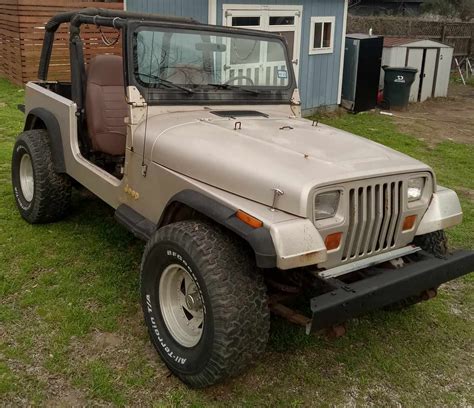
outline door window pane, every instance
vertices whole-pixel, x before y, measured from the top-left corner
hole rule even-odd
[[[269,20],[270,25],[294,25],[295,21],[295,17],[293,16],[271,16]]]
[[[232,26],[237,26],[241,27],[250,26],[259,26],[260,24],[260,17],[256,16],[254,17],[232,17]]]

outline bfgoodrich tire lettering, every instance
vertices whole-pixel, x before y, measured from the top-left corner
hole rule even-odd
[[[264,351],[268,338],[270,324],[265,285],[262,278],[256,269],[251,253],[234,237],[219,227],[209,223],[200,221],[183,221],[165,227],[157,231],[149,241],[144,252],[141,270],[141,294],[145,320],[153,344],[170,370],[192,387],[204,387],[240,373],[246,368]],[[194,347],[184,347],[172,336],[165,323],[158,298],[160,278],[164,270],[172,264],[181,266],[191,275],[197,286],[204,311],[204,318],[201,338]]]
[[[14,146],[12,157],[12,181],[13,191],[18,209],[22,217],[30,223],[44,223],[56,221],[66,215],[69,209],[71,200],[71,182],[67,175],[55,173],[54,169],[47,131],[39,128],[21,133]],[[22,190],[22,184],[20,178],[20,174],[21,162],[25,155],[28,155],[32,166],[34,186],[32,198],[28,200]]]

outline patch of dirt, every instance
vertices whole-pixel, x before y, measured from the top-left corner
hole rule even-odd
[[[465,86],[461,84],[450,84],[449,92],[447,98],[440,98],[430,99],[422,103],[410,104],[408,111],[404,112],[394,112],[394,120],[401,132],[408,133],[426,142],[430,145],[445,141],[451,141],[462,143],[474,144],[474,87],[469,85]]]

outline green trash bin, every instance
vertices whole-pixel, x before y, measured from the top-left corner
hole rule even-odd
[[[406,109],[409,102],[410,90],[412,85],[415,80],[418,69],[407,67],[394,67],[382,66],[385,72],[384,83],[384,90],[383,97],[384,107],[388,109]]]

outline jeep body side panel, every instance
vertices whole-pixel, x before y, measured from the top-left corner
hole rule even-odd
[[[124,188],[131,187],[134,193],[125,195],[123,203],[154,224],[158,226],[165,210],[174,200],[183,203],[225,226],[245,239],[256,252],[258,264],[262,267],[277,267],[283,269],[314,264],[316,255],[319,261],[325,259],[326,251],[324,244],[315,226],[308,220],[278,210],[273,211],[267,206],[216,188],[166,168],[155,163],[149,163],[145,178],[141,172],[141,155],[131,151],[128,157],[127,176],[127,184]],[[234,214],[239,209],[263,221],[265,231],[253,233],[235,220]],[[288,226],[291,221],[295,222],[292,227],[292,234],[288,233]],[[270,235],[274,248],[274,252],[270,250],[269,239]],[[295,239],[298,234],[306,239]],[[278,247],[274,242],[278,237]],[[273,260],[273,254],[276,254],[276,261]]]
[[[26,105],[25,112],[27,116],[36,109],[40,108],[48,112],[56,119],[60,129],[65,167],[67,174],[84,186],[108,204],[114,208],[118,207],[122,181],[117,179],[105,171],[84,158],[80,152],[78,143],[77,130],[76,107],[75,103],[33,82],[29,82],[26,86]]]

